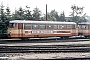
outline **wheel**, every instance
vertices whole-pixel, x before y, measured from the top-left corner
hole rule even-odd
[[[64,39],[68,39],[68,37],[64,37]]]
[[[29,38],[19,38],[22,40],[29,40]]]
[[[61,39],[68,39],[68,37],[61,37]]]
[[[61,37],[61,39],[64,39],[64,37]]]
[[[88,38],[88,36],[85,36],[85,38]]]

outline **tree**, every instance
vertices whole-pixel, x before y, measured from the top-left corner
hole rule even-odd
[[[50,13],[47,13],[47,21],[56,21],[56,18],[55,17],[50,15]],[[43,17],[41,17],[41,20],[46,21],[46,15],[45,13]]]
[[[7,19],[5,20],[11,20],[11,13],[9,12],[11,12],[9,7],[7,5],[6,11],[6,15]]]
[[[26,6],[27,10],[25,10],[25,19],[28,20],[32,20],[33,18],[31,14],[31,13],[30,9],[29,11],[30,7]]]
[[[9,26],[9,21],[11,20],[11,16],[10,9],[7,5],[6,10],[5,16],[6,14],[6,21],[5,19],[6,26]]]
[[[3,4],[1,4],[0,9],[0,19],[3,23],[6,19],[5,12],[4,13],[4,8]]]
[[[15,10],[15,12],[12,16],[12,19],[15,20],[24,20],[25,18],[24,10],[21,6],[19,9],[20,10]]]
[[[85,7],[80,7],[73,5],[72,4],[71,8],[73,12],[72,11],[70,16],[74,17],[72,19],[72,21],[77,23],[81,22],[86,21],[85,16],[83,17],[82,13],[83,15],[83,8]],[[86,13],[85,12],[85,14],[86,14]]]
[[[59,21],[66,21],[64,11],[60,14],[60,17]]]
[[[59,16],[57,11],[54,10],[56,9],[52,10],[51,9],[50,16],[57,21],[59,21],[59,19],[60,21]]]
[[[42,20],[40,18],[41,14],[41,10],[40,12],[39,8],[35,7],[37,8],[34,8],[32,16],[33,16],[33,20]]]
[[[0,20],[1,21],[0,24],[2,24],[4,29],[7,29],[8,26],[9,26],[9,21],[12,18],[10,17],[10,10],[9,7],[6,8],[6,12],[4,11],[4,8],[5,6],[2,3],[0,7]],[[5,27],[4,27],[5,26]],[[5,28],[6,27],[6,28]]]

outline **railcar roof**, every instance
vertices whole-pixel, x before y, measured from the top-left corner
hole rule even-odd
[[[12,20],[14,21],[10,21],[10,23],[36,23],[49,24],[77,24],[74,22],[64,22],[52,21],[36,21],[24,20]]]
[[[90,24],[89,22],[81,22],[83,23],[78,23],[81,24]]]

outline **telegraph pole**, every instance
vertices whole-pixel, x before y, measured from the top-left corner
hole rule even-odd
[[[46,5],[46,22],[47,20],[47,3]]]

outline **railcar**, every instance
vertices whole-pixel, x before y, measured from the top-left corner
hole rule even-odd
[[[90,23],[88,22],[81,22],[83,23],[79,23],[78,26],[78,35],[80,36],[84,36],[85,38],[89,38],[90,36]]]
[[[9,37],[12,38],[37,38],[41,37],[39,38],[44,37],[58,37],[65,38],[65,39],[72,36],[78,36],[78,29],[76,27],[76,23],[74,22],[64,22],[50,21],[37,21],[23,20],[12,20],[14,21],[10,21],[9,24],[8,30],[8,34],[10,34]]]

